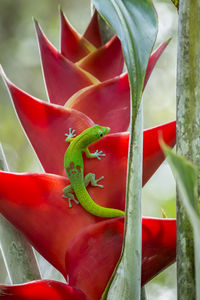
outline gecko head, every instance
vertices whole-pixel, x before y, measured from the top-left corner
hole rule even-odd
[[[109,127],[105,127],[95,124],[97,125],[95,125],[92,127],[94,132],[94,134],[96,138],[96,140],[98,140],[104,137],[110,130],[110,129]]]
[[[83,148],[84,149],[90,145],[96,142],[105,136],[110,130],[110,128],[108,127],[104,127],[99,125],[95,125],[93,126],[88,128],[80,135],[81,137],[80,142],[81,140],[81,145],[79,142],[79,146]]]
[[[86,132],[88,133],[87,138],[85,136],[84,142],[86,146],[86,144],[88,145],[93,143],[99,140],[105,136],[110,130],[110,128],[108,127],[104,127],[96,124],[96,125],[93,126],[87,129]]]

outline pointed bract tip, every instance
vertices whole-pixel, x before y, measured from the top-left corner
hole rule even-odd
[[[171,36],[167,41],[166,40],[167,45],[171,42],[172,38]]]
[[[42,30],[40,26],[38,21],[34,18],[33,21],[34,19],[35,29],[38,36],[41,35],[42,35]]]
[[[2,78],[5,84],[8,88],[11,87],[15,86],[10,80],[10,78],[9,80],[5,72],[4,71],[3,67],[2,66],[1,64],[0,66],[0,75]]]
[[[60,15],[61,23],[62,21],[64,25],[65,23],[70,27],[72,27],[67,17],[64,13],[63,9],[60,7]]]
[[[37,19],[34,17],[32,17],[34,24],[39,26]]]
[[[0,63],[0,71],[1,77],[3,75],[4,71],[2,65]]]
[[[37,32],[41,32],[42,31],[40,27],[39,23],[37,19],[33,18],[34,23],[35,25],[35,29],[36,27]]]
[[[61,16],[64,16],[64,14],[61,4],[58,5],[58,10]]]
[[[0,67],[0,75],[5,82],[8,83],[9,81],[9,80],[6,75],[2,66],[1,64]]]

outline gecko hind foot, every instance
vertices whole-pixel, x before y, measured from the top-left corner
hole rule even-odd
[[[99,184],[97,184],[100,180],[104,179],[104,176],[99,177],[101,178],[95,179],[95,186],[97,186],[101,188],[105,187],[104,186]]]
[[[79,202],[79,201],[75,199],[76,198],[72,195],[68,195],[68,196],[64,194],[63,196],[62,194],[62,197],[67,199],[69,204],[69,208],[72,208],[71,200],[73,200],[78,206]]]
[[[99,184],[97,183],[105,177],[103,176],[99,177],[101,178],[95,179],[95,174],[91,174],[90,177],[90,181],[92,186],[94,186],[102,188],[105,186]]]

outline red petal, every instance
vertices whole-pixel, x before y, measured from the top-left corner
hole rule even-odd
[[[2,75],[10,91],[16,109],[19,117],[24,128],[46,172],[58,174],[62,175],[65,174],[63,160],[67,145],[65,142],[64,133],[70,128],[76,129],[77,134],[94,124],[88,117],[77,111],[67,110],[61,107],[46,103],[33,98],[19,89],[8,80],[4,73]],[[112,135],[108,135],[90,148],[94,151],[99,148],[108,155],[99,162],[95,160],[86,159],[85,164],[86,172],[99,169],[107,170],[108,178],[111,178],[113,174],[119,174],[115,181],[125,183],[124,175],[126,172],[126,162],[128,150],[128,134],[120,133]],[[165,158],[159,144],[159,136],[162,136],[165,142],[172,147],[175,143],[176,133],[176,123],[173,121],[144,131],[143,162],[143,185],[147,182],[160,165]],[[96,172],[99,177],[103,175]],[[110,168],[111,164],[115,169]],[[123,205],[119,204],[120,208]],[[116,182],[112,180],[111,182]]]
[[[34,281],[23,284],[11,285],[13,286],[5,285],[0,285],[0,298],[7,300],[49,300],[87,300],[87,298],[81,291],[77,290],[66,284],[57,281],[47,280],[41,280],[39,281]]]
[[[101,81],[104,81],[121,74],[123,68],[124,62],[120,41],[117,36],[115,36],[105,45],[93,52],[76,64],[76,65],[90,73]]]
[[[153,52],[151,56],[147,67],[146,74],[144,82],[144,89],[148,81],[152,71],[159,58],[169,43],[171,39],[169,39],[169,40],[163,43]]]
[[[115,78],[90,87],[80,92],[71,97],[69,101],[66,102],[66,107],[73,108],[79,111],[86,113],[89,117],[93,119],[96,124],[102,124],[111,128],[111,133],[126,131],[129,125],[130,121],[130,90],[128,80],[128,76],[126,72],[120,76],[116,77]]]
[[[169,219],[147,218],[143,218],[142,235],[142,284],[145,284],[160,272],[174,262],[176,257],[176,219]]]
[[[49,97],[50,101],[57,104],[64,105],[68,98],[72,96],[76,92],[82,88],[96,83],[96,80],[92,80],[91,76],[88,75],[75,65],[58,52],[53,46],[47,39],[41,30],[37,22],[35,24],[39,43],[44,76]]]
[[[171,147],[175,146],[176,140],[176,121],[172,121],[150,129],[145,130],[144,134],[143,151],[143,185],[148,181],[155,172],[160,165],[164,161],[165,157],[161,149],[159,139],[162,137],[166,144],[167,144]]]
[[[83,36],[85,38],[89,41],[95,46],[98,48],[98,47],[102,46],[101,34],[100,31],[98,20],[98,13],[96,9],[91,20]]]
[[[68,208],[68,203],[62,197],[62,191],[65,186],[69,185],[69,181],[64,177],[48,174],[17,174],[4,172],[0,172],[0,212],[17,228],[21,230],[35,248],[66,277],[65,263],[64,262],[65,254],[72,239],[85,227],[89,225],[104,220],[94,216],[87,212],[79,205],[74,204],[72,209]],[[102,183],[106,186],[102,190],[97,187],[89,187],[88,190],[93,199],[101,205],[114,208],[123,209],[125,197],[125,183],[126,169],[121,170],[124,164],[126,164],[126,157],[121,162],[121,166],[115,166],[116,157],[112,156],[114,160],[112,164],[104,165],[100,167],[100,163],[96,163],[97,169],[92,169],[98,177],[104,175],[105,177]],[[115,154],[119,156],[121,150],[123,153],[123,148],[119,148]],[[112,170],[108,171],[109,167]],[[110,175],[113,171],[113,176]],[[116,171],[118,168],[118,175]]]
[[[61,53],[68,59],[73,62],[75,62],[79,60],[90,53],[90,52],[95,50],[96,48],[91,44],[86,39],[81,37],[77,31],[73,28],[65,16],[62,10],[60,10],[61,24]]]
[[[65,264],[65,257],[66,251],[71,240],[85,227],[96,222],[97,218],[87,212],[79,205],[72,203],[74,208],[70,209],[68,203],[62,196],[62,191],[65,186],[69,185],[69,181],[65,178],[60,176],[49,174],[39,174],[35,173],[19,174],[0,172],[0,212],[18,229],[22,232],[36,249],[53,265],[66,277]]]
[[[90,159],[85,159],[85,174],[91,173],[95,173],[97,179],[104,175],[104,179],[100,182],[104,187],[103,189],[91,187],[88,187],[88,191],[90,195],[95,202],[104,207],[116,208],[117,209],[124,210],[125,204],[126,177],[128,149],[128,141],[129,141],[127,133],[123,133],[119,134],[115,134],[106,136],[90,147],[90,152],[95,152],[97,149],[102,151],[106,156],[99,161]]]
[[[98,223],[98,224],[90,226],[77,235],[68,249],[66,257],[66,268],[68,272],[70,284],[79,288],[90,297],[88,298],[95,300],[99,300],[115,267],[120,256],[123,239],[123,219],[116,218],[111,220]],[[176,251],[176,220],[172,219],[163,219],[143,218],[142,235],[142,284],[144,284],[166,267],[175,261]]]
[[[124,223],[122,218],[116,218],[109,221],[101,222],[95,225],[90,226],[77,235],[68,249],[66,256],[66,267],[69,277],[69,283],[76,287],[80,286],[87,294],[90,299],[95,300],[99,300],[102,294],[118,260],[121,252],[121,248],[123,240],[123,235]]]
[[[78,110],[88,115],[97,124],[103,124],[111,128],[112,133],[116,132],[127,131],[130,121],[130,91],[128,77],[128,73],[121,74],[122,75],[90,87],[81,91],[70,98],[66,103],[66,107],[70,107]],[[145,79],[144,88],[158,59],[168,44],[167,41],[160,46],[156,50],[150,57]],[[92,55],[96,54],[94,52]]]
[[[65,133],[71,128],[75,129],[77,133],[80,133],[87,128],[95,124],[85,115],[80,112],[44,102],[32,97],[12,84],[1,69],[2,76],[10,92],[14,106],[17,112],[23,127],[28,136],[33,147],[42,163],[43,168],[47,171],[51,168],[51,173],[60,174],[65,174],[63,167],[63,160],[67,145],[65,142]]]

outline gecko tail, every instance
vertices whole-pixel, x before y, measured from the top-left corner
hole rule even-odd
[[[78,189],[75,185],[74,190],[76,195],[82,207],[89,213],[98,217],[107,218],[113,218],[118,217],[125,216],[125,212],[121,210],[111,208],[103,207],[94,202],[93,200],[88,193],[85,187],[85,186],[78,187]]]
[[[99,213],[97,210],[95,213],[96,216],[106,218],[111,218],[125,216],[125,212],[120,210],[109,208],[101,207],[100,205],[101,209],[99,209]]]
[[[89,213],[94,215],[98,217],[107,218],[113,218],[118,217],[125,216],[125,212],[121,210],[110,208],[103,207],[97,204],[90,198],[91,199],[83,204],[81,202],[81,204]]]

